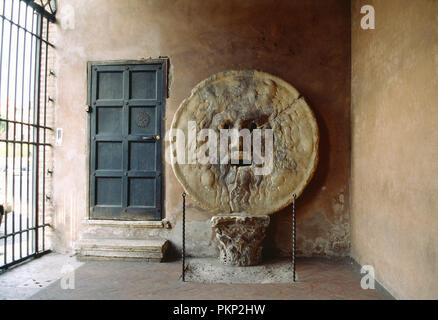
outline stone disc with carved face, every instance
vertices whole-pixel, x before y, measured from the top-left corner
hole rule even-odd
[[[254,70],[236,71],[232,70],[216,74],[198,84],[192,91],[190,96],[182,102],[175,115],[171,126],[170,137],[172,167],[177,178],[185,190],[200,206],[214,214],[241,213],[260,215],[271,214],[289,205],[293,199],[293,194],[300,195],[312,177],[317,165],[319,136],[317,122],[311,109],[295,88],[286,82],[272,75]],[[224,149],[219,134],[236,129],[250,134],[251,147],[242,149],[242,138],[235,140],[222,140],[230,143],[230,157],[233,161],[225,161],[221,154]],[[256,141],[261,142],[260,152],[256,150]],[[273,135],[272,145],[269,144],[269,131]],[[202,132],[215,132],[216,134],[202,134]],[[255,139],[257,131],[259,139]]]

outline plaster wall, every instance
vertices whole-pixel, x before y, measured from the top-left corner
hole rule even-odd
[[[277,1],[248,0],[232,1],[208,0],[173,1],[167,0],[92,0],[59,0],[59,6],[56,39],[56,67],[57,81],[56,126],[64,129],[63,144],[54,149],[55,164],[53,176],[55,216],[55,249],[62,252],[71,250],[72,243],[83,235],[87,216],[87,116],[85,109],[87,86],[87,61],[110,60],[134,60],[167,56],[170,60],[170,94],[165,106],[165,129],[169,128],[176,109],[197,83],[214,73],[230,69],[256,69],[273,74],[291,83],[306,97],[316,114],[321,134],[320,163],[313,179],[298,202],[297,222],[298,250],[301,255],[347,255],[349,250],[349,199],[350,135],[350,3],[346,0],[299,0]],[[200,208],[188,198],[187,207],[188,253],[197,256],[217,254],[208,221],[212,215]],[[165,195],[165,215],[172,228],[157,231],[151,230],[146,232],[170,239],[176,248],[180,248],[181,212],[181,188],[170,167],[166,163],[164,175]],[[273,215],[265,246],[274,254],[289,255],[291,250],[291,209],[289,207]],[[128,228],[134,235],[143,236],[139,229]],[[114,228],[112,236],[118,236]],[[90,233],[102,232],[96,229]]]
[[[361,265],[373,265],[376,278],[397,298],[438,299],[438,160],[438,126],[438,2],[433,0],[354,0],[352,4],[352,169],[351,182],[351,231],[352,255]],[[361,17],[360,8],[366,4],[374,6],[376,18],[375,30],[361,30],[360,25]]]

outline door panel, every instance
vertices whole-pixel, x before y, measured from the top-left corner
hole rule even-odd
[[[122,170],[122,154],[123,150],[122,146],[122,142],[114,142],[102,141],[96,143],[96,170]]]
[[[90,218],[95,219],[138,220],[158,220],[162,218],[161,213],[162,204],[161,179],[161,130],[162,108],[164,101],[164,86],[163,67],[162,63],[149,64],[109,65],[91,65],[90,80],[91,105],[90,128]]]
[[[137,171],[156,171],[156,159],[147,155],[156,154],[156,143],[147,141],[149,142],[130,142],[129,153],[129,169]]]
[[[123,72],[100,72],[97,74],[98,80],[98,92],[97,99],[123,99]]]
[[[121,206],[121,190],[122,184],[120,178],[102,177],[96,177],[96,205],[104,206],[108,205],[117,206]]]
[[[154,135],[157,130],[157,125],[156,112],[155,107],[130,107],[130,125],[129,130],[130,134],[137,135]]]
[[[131,80],[130,99],[156,99],[157,95],[157,84],[156,86],[157,79],[155,71],[135,71],[131,73]]]
[[[96,127],[96,134],[103,135],[109,135],[113,134],[116,135],[121,136],[122,132],[122,121],[123,109],[120,107],[97,107],[96,122],[97,120]]]
[[[155,203],[154,199],[155,199],[155,178],[129,178],[129,207],[154,207]]]

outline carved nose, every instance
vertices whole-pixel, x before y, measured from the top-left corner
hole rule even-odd
[[[234,164],[234,165],[239,166],[250,166],[252,163],[252,161],[247,159],[252,159],[250,150],[244,150],[244,148],[243,137],[239,137],[239,141],[236,146],[233,147],[231,151],[232,153],[232,159],[236,159],[232,162],[239,162]],[[251,148],[252,150],[252,145]]]

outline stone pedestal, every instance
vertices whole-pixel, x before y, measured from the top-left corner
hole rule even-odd
[[[262,259],[262,248],[260,245],[266,235],[266,230],[270,222],[269,216],[265,215],[235,215],[219,215],[212,217],[211,224],[213,231],[219,244],[220,256],[220,260],[224,265],[241,266],[250,266],[259,264]]]

